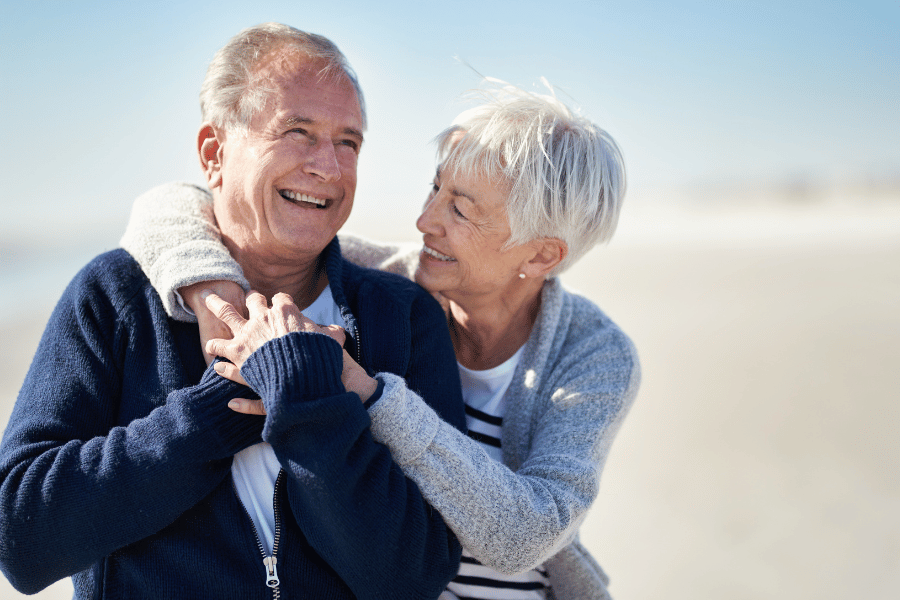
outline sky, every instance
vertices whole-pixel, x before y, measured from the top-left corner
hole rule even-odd
[[[495,2],[292,1],[288,2],[5,2],[0,20],[0,199],[5,217],[0,220],[0,251],[53,242],[55,246],[84,245],[101,250],[116,247],[133,198],[153,186],[172,180],[202,182],[193,144],[200,121],[197,94],[210,57],[243,27],[266,21],[280,21],[333,39],[356,69],[367,100],[369,125],[360,161],[356,207],[346,227],[377,225],[384,240],[410,233],[434,171],[433,137],[464,108],[463,93],[479,85],[479,72],[536,91],[543,76],[556,87],[558,96],[611,133],[623,150],[628,172],[630,202],[638,203],[662,190],[716,181],[895,175],[900,169],[900,6],[897,2],[779,1],[725,2],[567,0]]]

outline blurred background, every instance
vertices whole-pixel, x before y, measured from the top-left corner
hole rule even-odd
[[[644,384],[606,467],[599,497],[581,536],[611,577],[616,599],[898,598],[900,586],[900,265],[900,4],[874,1],[723,2],[562,0],[551,2],[220,2],[41,2],[4,4],[0,26],[0,353],[0,424],[5,424],[47,318],[66,283],[93,255],[117,247],[134,197],[172,179],[202,183],[193,145],[200,117],[197,96],[208,60],[235,32],[256,22],[279,21],[330,37],[346,53],[364,88],[370,124],[361,158],[355,209],[344,230],[383,240],[417,240],[414,222],[434,174],[434,150],[429,141],[467,106],[462,95],[479,84],[479,72],[538,92],[545,76],[560,98],[608,130],[624,150],[630,186],[618,233],[610,245],[595,249],[563,277],[567,285],[593,299],[633,337],[642,358]],[[72,597],[66,580],[35,597]],[[0,577],[0,599],[21,597]]]

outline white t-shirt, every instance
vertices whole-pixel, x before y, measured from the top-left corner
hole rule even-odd
[[[231,469],[233,480],[240,499],[252,519],[260,541],[271,556],[274,541],[275,520],[274,509],[274,491],[275,483],[281,467],[270,444],[263,441],[235,454]],[[344,326],[343,319],[331,293],[330,286],[326,286],[320,295],[311,305],[301,312],[309,319],[320,325],[335,325]]]

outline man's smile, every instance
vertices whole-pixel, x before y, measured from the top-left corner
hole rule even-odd
[[[329,203],[328,199],[317,198],[304,193],[294,192],[290,190],[279,190],[279,194],[285,199],[294,204],[312,204],[319,208],[323,209],[327,208]]]

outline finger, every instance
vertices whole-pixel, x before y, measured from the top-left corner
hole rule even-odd
[[[205,298],[205,303],[208,309],[220,320],[228,326],[232,333],[237,332],[246,321],[235,308],[233,305],[225,301],[215,294],[210,292]]]
[[[251,292],[246,299],[246,304],[250,318],[254,315],[268,310],[268,303],[265,297],[261,293],[255,292]]]
[[[241,363],[242,365],[241,354],[245,349],[245,346],[232,340],[228,340],[219,338],[215,338],[205,342],[204,351],[214,357],[220,357],[232,362],[238,364],[238,369]]]
[[[292,298],[289,294],[283,292],[279,292],[274,295],[272,299],[272,307],[274,308],[288,304],[295,305],[295,304]]]
[[[229,327],[221,321],[203,304],[201,309],[195,311],[197,319],[201,342],[201,346],[207,366],[212,363],[215,356],[210,354],[206,351],[206,342],[212,339],[231,339],[233,335]]]
[[[219,362],[215,364],[214,369],[218,374],[234,382],[247,386],[248,384],[241,375],[239,368],[233,364],[225,362]]]
[[[285,293],[278,293],[273,296],[271,313],[276,317],[273,321],[276,333],[280,336],[295,331],[302,331],[302,320],[305,319],[300,310],[289,295]]]
[[[199,328],[201,347],[206,365],[209,366],[217,356],[222,356],[218,354],[211,353],[208,346],[208,342],[214,339],[219,339],[224,341],[229,340],[233,337],[229,329],[220,321],[216,319],[212,319],[218,326],[206,325],[201,320]]]
[[[240,398],[235,398],[228,402],[228,407],[237,412],[245,414],[258,415],[266,415],[266,411],[263,402],[260,400],[251,400]]]

